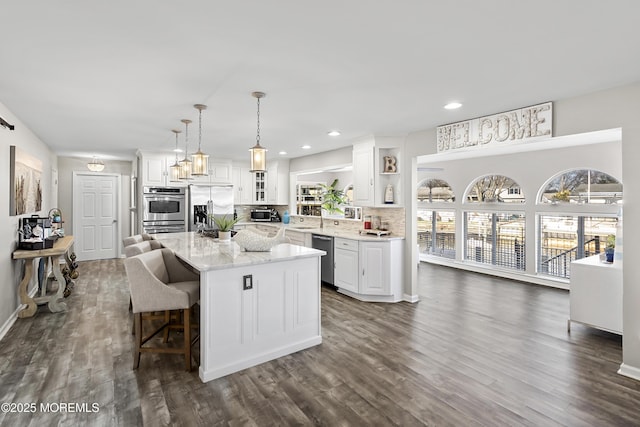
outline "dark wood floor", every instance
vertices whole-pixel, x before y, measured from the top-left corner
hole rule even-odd
[[[616,374],[621,358],[621,337],[576,325],[567,335],[568,296],[567,292],[425,264],[420,266],[420,303],[365,304],[323,288],[322,297],[323,344],[203,385],[195,372],[184,372],[181,356],[144,354],[138,371],[132,371],[132,341],[126,280],[121,260],[82,262],[74,293],[67,299],[69,311],[53,315],[43,306],[33,319],[19,319],[0,344],[0,402],[29,403],[54,403],[63,402],[99,404],[99,412],[62,413],[56,412],[0,413],[1,426],[82,425],[329,425],[400,425],[511,426],[520,425],[617,426],[640,425],[640,383]]]

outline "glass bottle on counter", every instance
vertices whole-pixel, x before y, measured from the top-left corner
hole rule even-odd
[[[381,226],[381,217],[379,216],[373,216],[372,219],[372,228],[375,230],[379,230]]]
[[[364,220],[364,229],[371,229],[372,225],[372,220],[371,215],[365,215]]]

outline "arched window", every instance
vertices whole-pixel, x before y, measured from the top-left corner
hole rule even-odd
[[[500,175],[487,175],[478,179],[470,186],[464,201],[473,203],[475,202],[486,203],[491,202],[514,203],[525,203],[525,198],[519,185],[512,179],[508,177]]]
[[[418,187],[417,192],[417,197],[418,201],[433,202],[455,202],[455,196],[451,187],[446,181],[439,179],[432,178],[424,180]]]
[[[577,169],[564,172],[549,180],[541,192],[539,202],[542,203],[578,203],[601,204],[613,204],[622,199],[623,193],[623,186],[617,179],[605,173],[596,170],[582,169]]]

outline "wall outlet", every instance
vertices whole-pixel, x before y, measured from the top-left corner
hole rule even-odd
[[[243,290],[251,290],[253,287],[252,279],[252,275],[244,275],[243,278]]]

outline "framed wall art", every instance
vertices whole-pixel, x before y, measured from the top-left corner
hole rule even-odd
[[[34,213],[42,210],[42,162],[38,159],[21,150],[15,146],[10,146],[10,199],[9,203],[10,215],[13,216]]]

